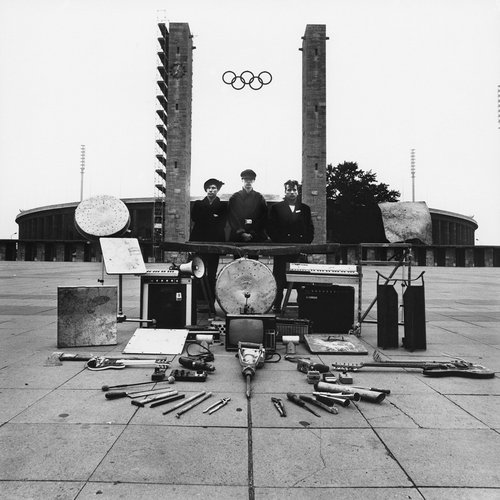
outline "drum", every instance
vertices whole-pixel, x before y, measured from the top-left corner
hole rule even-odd
[[[218,274],[215,288],[216,298],[223,311],[227,314],[263,314],[268,312],[271,308],[276,296],[277,286],[273,275],[270,269],[265,265],[259,261],[245,258],[240,258],[226,265]]]
[[[117,198],[107,195],[100,195],[83,200],[77,207],[75,211],[75,226],[79,233],[86,238],[91,239],[102,237],[120,236],[126,232],[130,223],[130,215],[128,209],[124,203]]]

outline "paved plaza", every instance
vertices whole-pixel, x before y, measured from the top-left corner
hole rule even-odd
[[[500,499],[500,383],[497,375],[487,380],[458,377],[432,378],[424,376],[421,369],[365,368],[352,374],[356,385],[389,388],[391,393],[380,405],[363,401],[339,408],[336,416],[319,409],[320,418],[286,401],[286,393],[310,394],[313,388],[294,364],[284,360],[258,370],[253,380],[253,397],[247,402],[245,386],[238,360],[221,345],[214,346],[216,372],[209,375],[206,383],[178,382],[171,386],[189,396],[201,390],[214,392],[211,399],[176,419],[174,412],[163,416],[164,406],[154,408],[133,406],[130,399],[106,400],[100,386],[149,381],[153,368],[128,367],[123,370],[88,371],[82,362],[65,361],[57,367],[47,359],[57,348],[57,286],[97,286],[103,272],[99,263],[0,262],[0,499],[174,499],[195,498],[232,499],[440,499]],[[382,350],[383,357],[391,360],[442,359],[444,354],[460,357],[500,373],[500,268],[432,268],[412,268],[413,277],[424,269],[427,351],[407,352],[403,347]],[[321,363],[371,361],[376,345],[376,324],[365,323],[360,334],[369,355],[310,355],[302,344],[297,351]],[[67,349],[63,351],[120,356],[138,324],[129,322],[118,324],[118,345]],[[140,278],[128,275],[123,282],[123,311],[128,317],[139,317]],[[376,267],[363,267],[363,309],[369,305],[376,293]],[[224,396],[232,398],[227,406],[209,416],[201,410]],[[284,399],[288,417],[282,419],[270,401],[273,395]],[[105,285],[117,285],[118,277],[104,275]],[[277,343],[278,353],[285,354],[284,345]],[[367,318],[376,319],[376,306]]]

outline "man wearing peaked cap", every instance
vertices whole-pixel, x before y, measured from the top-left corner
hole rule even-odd
[[[224,183],[217,179],[211,178],[204,182],[204,189],[206,193],[206,197],[201,200],[196,200],[193,205],[191,212],[192,228],[190,236],[190,241],[208,242],[225,242],[225,228],[227,220],[227,204],[221,201],[217,194]],[[216,278],[219,262],[219,254],[200,254],[206,268],[209,288],[212,295],[212,300],[215,296],[215,288]]]
[[[240,175],[242,180],[243,185],[241,190],[233,194],[229,200],[228,209],[229,211],[228,218],[231,230],[230,237],[230,241],[241,242],[260,242],[267,241],[268,237],[266,232],[267,216],[267,205],[263,195],[252,188],[257,174],[252,169],[247,169],[242,171]]]
[[[255,180],[256,178],[256,174],[253,170],[249,169],[246,169],[241,172],[240,176],[242,179],[246,179],[247,178]]]

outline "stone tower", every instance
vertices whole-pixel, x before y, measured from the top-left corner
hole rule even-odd
[[[163,156],[162,167],[163,205],[162,240],[166,241],[183,243],[189,239],[190,221],[191,147],[192,101],[192,52],[194,48],[192,44],[192,37],[188,23],[170,23],[168,31],[164,29],[164,37],[167,41],[162,66],[159,70],[163,77],[162,92],[165,98],[160,101],[165,112],[162,116],[166,133],[166,142],[162,148],[165,154],[156,156]],[[176,252],[167,252],[164,257],[164,261],[176,260]]]
[[[326,219],[326,39],[326,25],[307,25],[304,36],[301,50],[302,54],[302,191],[302,200],[311,207],[312,216],[315,229],[314,243],[322,244],[327,242]]]

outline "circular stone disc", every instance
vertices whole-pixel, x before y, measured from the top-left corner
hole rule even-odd
[[[263,314],[270,310],[276,296],[277,286],[273,275],[269,268],[262,263],[256,260],[244,258],[240,258],[226,265],[218,274],[215,291],[217,300],[223,311],[227,314],[242,314],[245,310],[245,305],[249,306],[246,310],[250,313]]]
[[[75,211],[75,225],[77,230],[86,238],[91,238],[117,236],[121,235],[128,229],[130,222],[130,215],[128,209],[124,203],[117,198],[107,195],[100,195],[83,200],[78,206]]]

